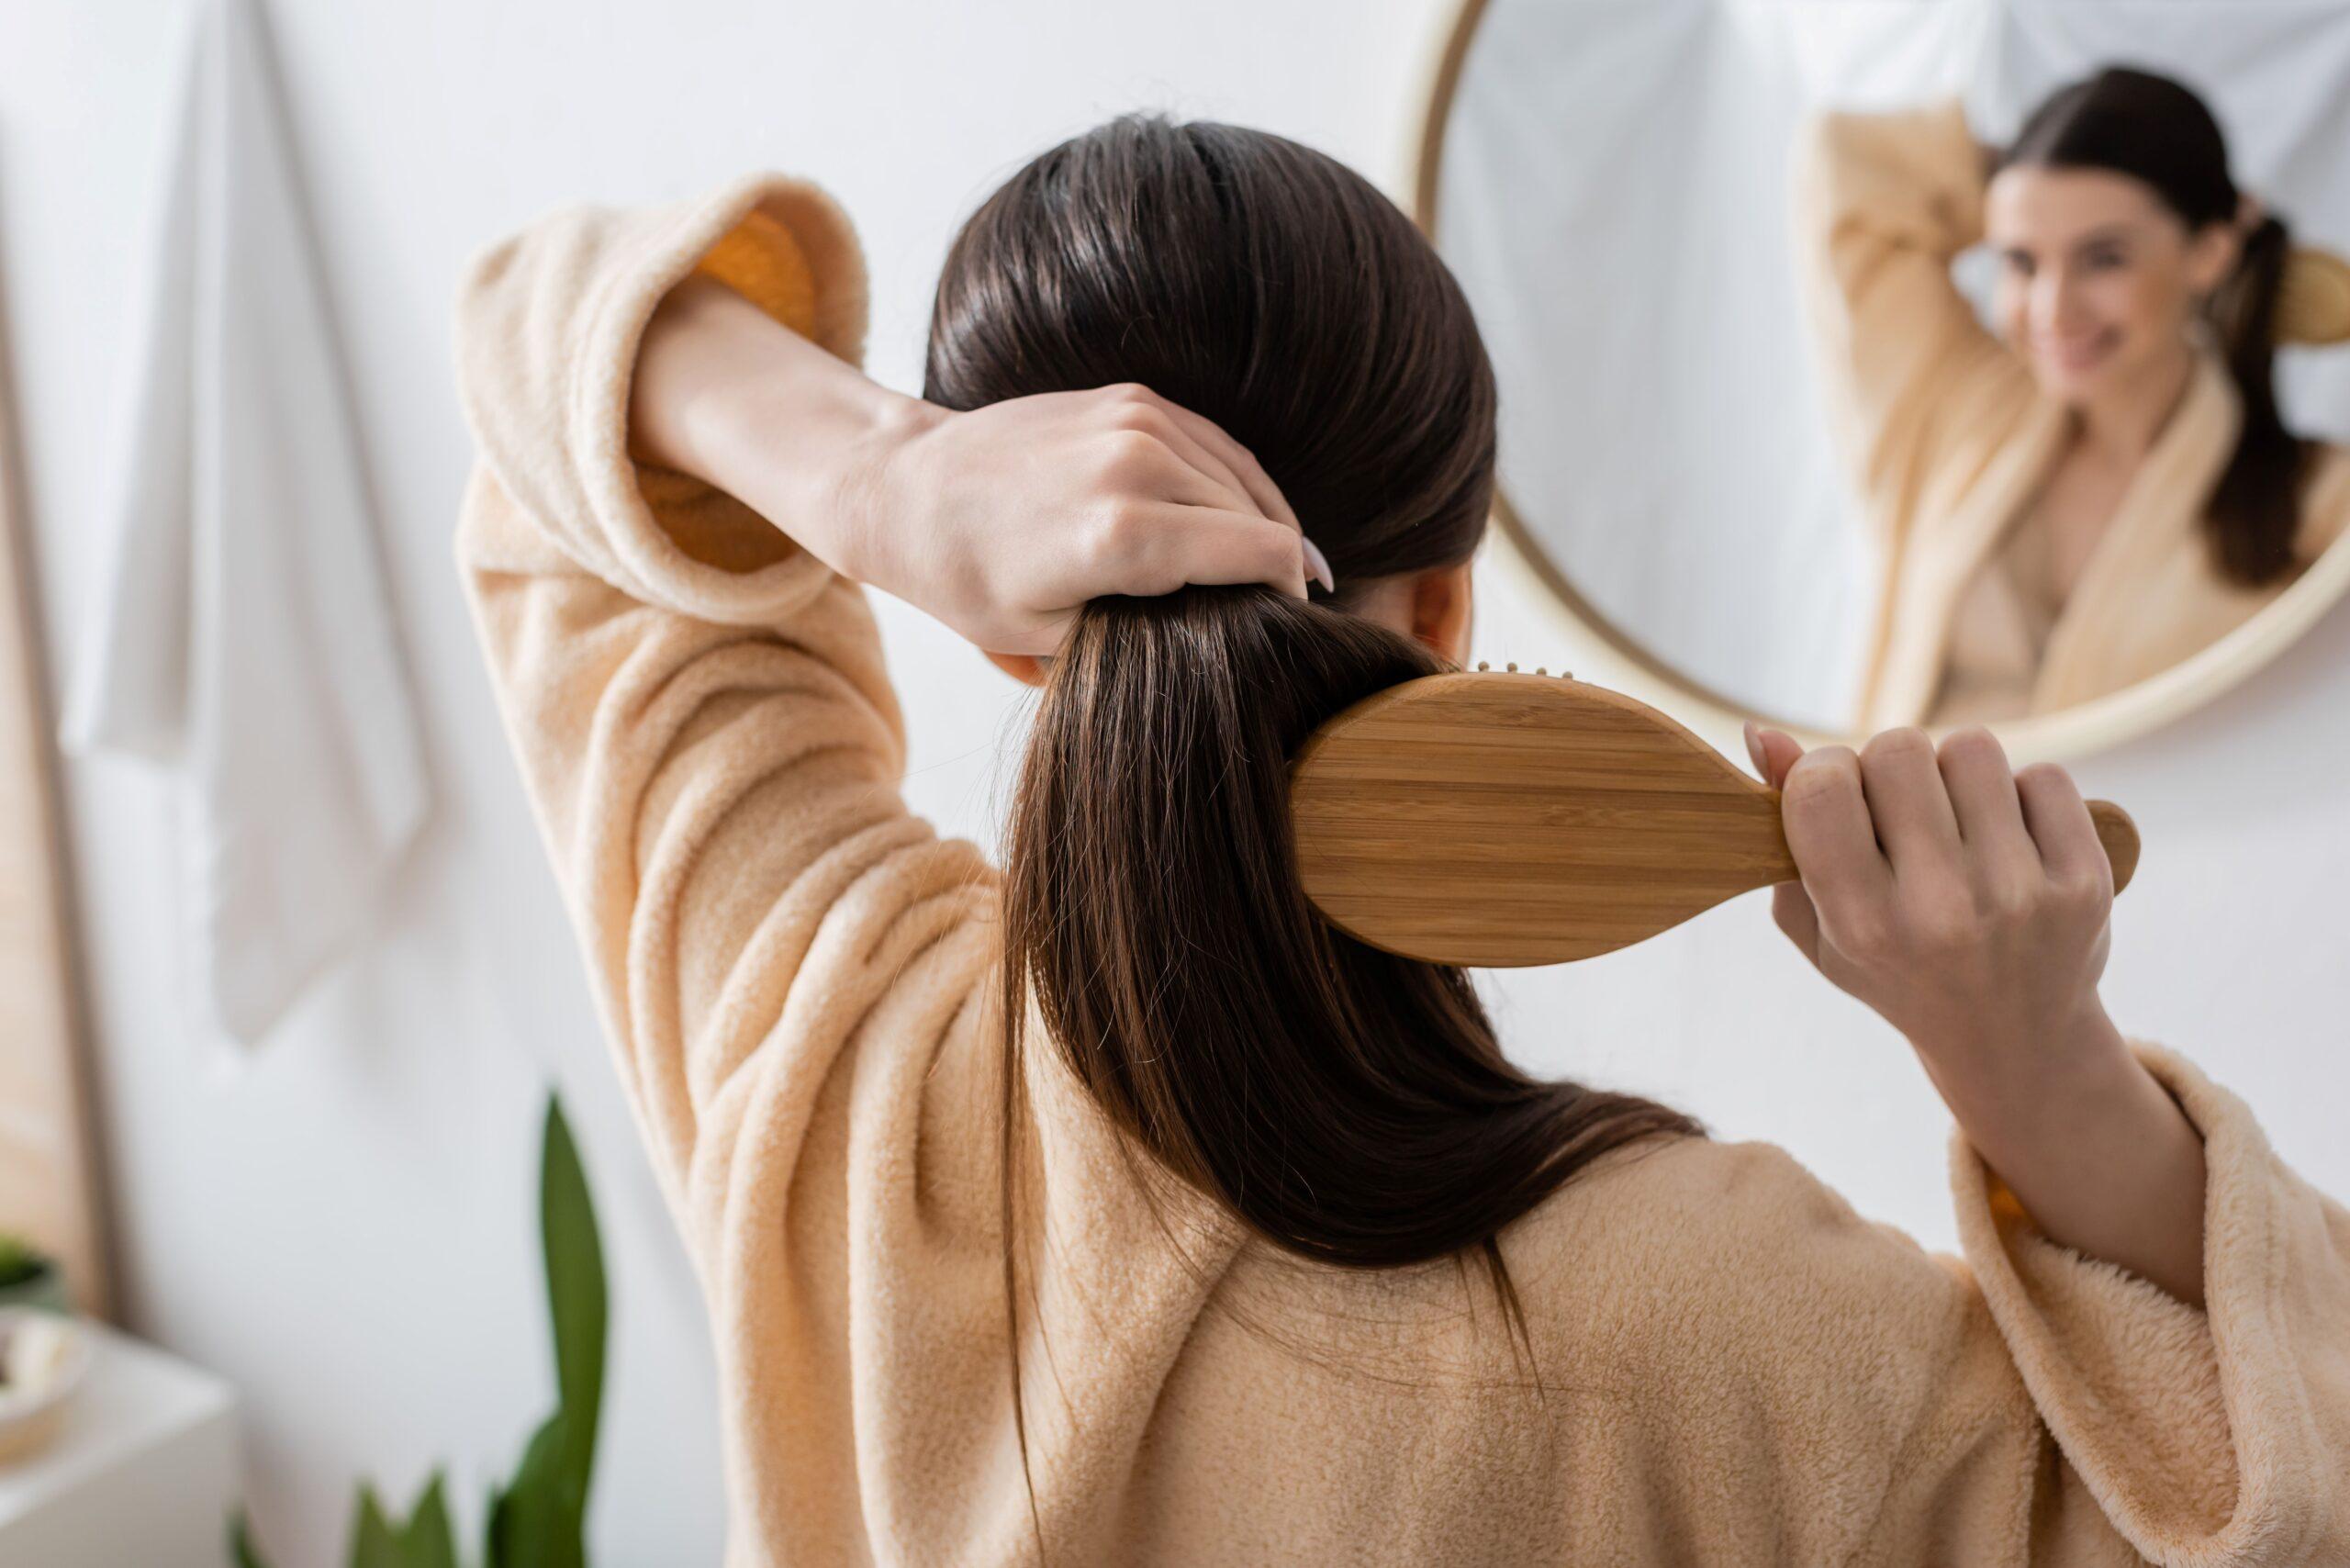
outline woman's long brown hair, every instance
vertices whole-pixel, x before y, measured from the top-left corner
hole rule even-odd
[[[1367,583],[1468,560],[1483,532],[1494,487],[1495,386],[1475,322],[1450,273],[1407,218],[1338,162],[1281,137],[1230,126],[1127,115],[1050,150],[1016,174],[968,219],[947,256],[932,319],[924,398],[955,409],[1029,395],[1136,381],[1214,421],[1256,455],[1330,560],[1340,593],[1303,602],[1262,587],[1196,587],[1158,599],[1102,598],[1082,610],[1046,680],[1009,822],[1003,897],[1004,1218],[1015,1419],[1027,1468],[1019,1385],[1013,1130],[1026,1112],[1020,1027],[1031,987],[1055,1047],[1132,1145],[1272,1245],[1300,1258],[1364,1270],[1480,1257],[1518,1341],[1531,1344],[1497,1234],[1606,1152],[1652,1135],[1696,1133],[1690,1119],[1651,1102],[1529,1077],[1507,1061],[1465,973],[1373,950],[1321,922],[1298,887],[1287,802],[1288,758],[1315,725],[1362,696],[1446,666],[1425,646],[1348,610]]]
[[[2240,436],[2208,505],[2203,522],[2211,560],[2223,578],[2250,588],[2288,577],[2299,566],[2296,544],[2310,446],[2284,425],[2274,386],[2275,326],[2291,238],[2285,221],[2271,211],[2245,235],[2239,263],[2204,307],[2241,398]],[[2231,174],[2224,135],[2205,101],[2180,82],[2144,71],[2115,65],[2059,89],[2033,109],[1998,165],[2098,169],[2128,175],[2149,187],[2191,232],[2238,219],[2242,196]]]

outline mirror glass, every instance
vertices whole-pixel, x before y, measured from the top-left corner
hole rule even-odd
[[[2350,6],[2221,1],[1472,0],[1461,12],[1427,122],[1419,214],[1473,302],[1502,385],[1501,518],[1554,593],[1685,682],[1737,709],[1828,732],[2024,718],[2097,700],[2212,649],[2309,577],[2350,512],[2350,458],[2328,442],[2350,434],[2350,349],[2311,341],[2350,332],[2350,270],[2321,254],[2350,247]],[[2260,297],[2282,313],[2266,394],[2253,391],[2221,316]],[[2261,281],[2271,239],[2288,262]]]

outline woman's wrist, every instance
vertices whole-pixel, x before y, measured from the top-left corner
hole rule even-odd
[[[2200,1135],[2174,1099],[2138,1058],[2095,999],[2076,1017],[2026,1050],[2006,1052],[1997,1058],[1920,1047],[1920,1056],[1970,1143],[2051,1239],[2132,1271],[2191,1305],[2201,1305],[2202,1211],[2205,1180]]]
[[[2065,1018],[2036,1027],[2001,1019],[1986,1020],[1984,1030],[1915,1036],[1909,1041],[1944,1100],[1981,1148],[1986,1140],[2003,1147],[2032,1144],[2071,1113],[2066,1108],[2084,1099],[2102,1097],[2126,1074],[2143,1071],[2097,995],[2091,991]]]
[[[636,458],[697,477],[744,502],[837,572],[862,579],[877,554],[871,549],[873,478],[894,449],[945,417],[944,411],[882,387],[856,367],[779,323],[722,283],[696,277],[674,288],[656,311],[640,348],[631,401],[631,447]]]

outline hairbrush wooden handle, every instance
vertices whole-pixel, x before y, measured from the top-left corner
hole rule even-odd
[[[2141,839],[2133,820],[2124,809],[2110,801],[2095,800],[2087,802],[2097,834],[2111,867],[2115,891],[2119,893],[2133,877],[2141,852]],[[1784,860],[1778,874],[1770,878],[1772,883],[1797,879],[1798,873],[1791,853],[1786,848],[1783,827],[1778,843]],[[1774,812],[1779,809],[1779,791],[1760,786]]]
[[[1372,695],[1321,725],[1300,750],[1292,767],[1291,810],[1301,886],[1324,918],[1367,944],[1426,961],[1489,968],[1547,964],[1595,956],[1654,935],[1736,894],[1796,878],[1777,795],[1668,716],[1628,697],[1561,676],[1458,672],[1419,678]],[[2139,860],[2139,834],[2121,808],[2098,801],[2089,806],[2121,889]]]

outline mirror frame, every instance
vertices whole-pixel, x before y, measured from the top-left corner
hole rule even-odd
[[[2177,665],[2117,692],[2050,713],[1990,724],[2014,762],[2072,761],[2137,739],[2210,702],[2267,665],[2315,626],[2350,590],[2350,531],[2346,531],[2296,581],[2244,624]],[[1707,686],[1670,665],[1600,611],[1540,548],[1497,482],[1492,519],[1499,563],[1568,644],[1567,663],[1579,678],[1618,689],[1671,713],[1734,759],[1744,756],[1741,726],[1749,717],[1789,732],[1806,745],[1859,743],[1859,734],[1789,723]],[[1441,163],[1449,121],[1472,40],[1491,0],[1449,0],[1424,52],[1403,183],[1415,225],[1436,245]]]

